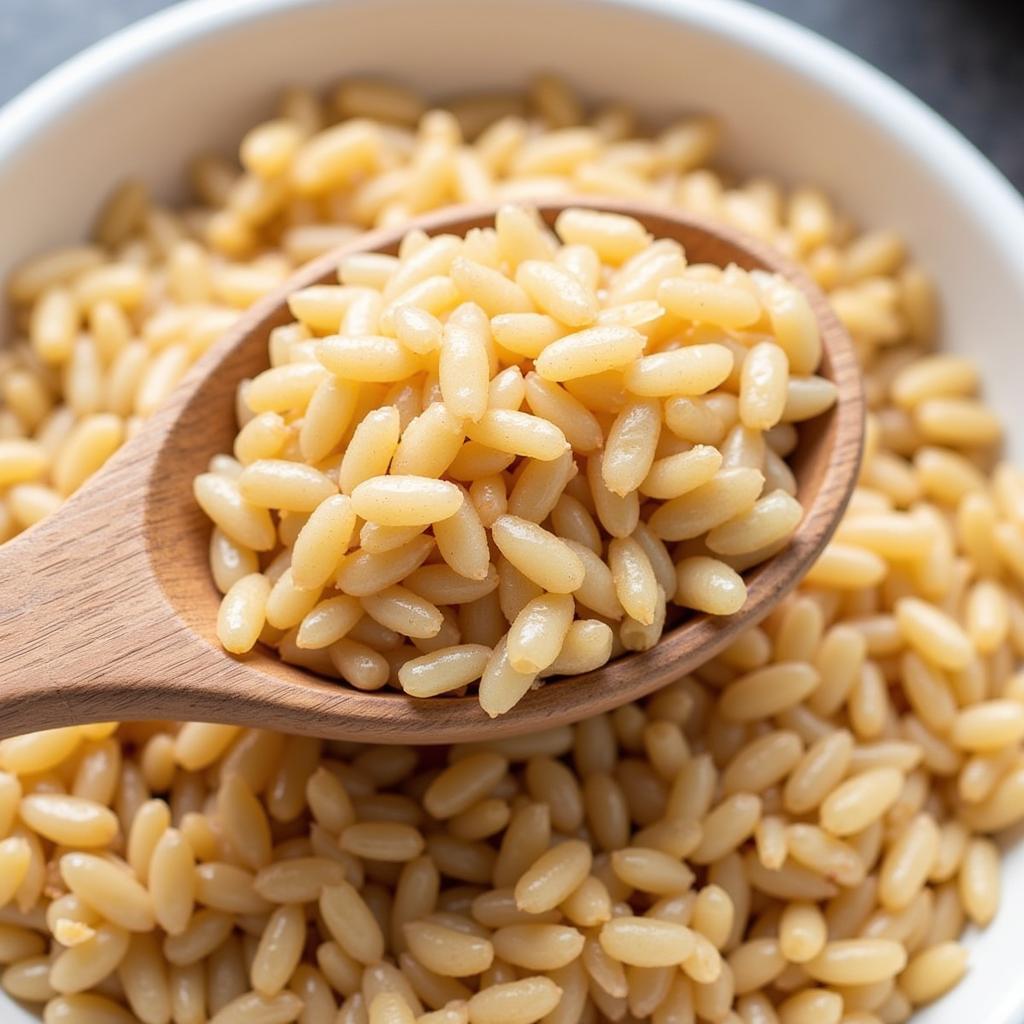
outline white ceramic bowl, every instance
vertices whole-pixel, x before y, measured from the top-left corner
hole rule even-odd
[[[172,197],[188,154],[211,146],[229,151],[245,128],[263,115],[281,86],[294,82],[325,83],[356,71],[398,76],[434,94],[516,85],[537,70],[558,70],[590,96],[619,98],[652,115],[698,109],[721,115],[728,127],[724,157],[735,166],[826,186],[860,222],[897,227],[943,289],[945,345],[975,355],[983,365],[988,393],[1011,425],[1013,447],[1024,455],[1024,423],[1016,409],[1021,382],[1015,336],[1024,317],[1024,203],[1002,177],[949,126],[879,72],[825,41],[764,11],[730,0],[363,0],[193,0],[133,26],[66,63],[0,112],[0,272],[41,249],[81,237],[112,182],[127,175],[138,175]],[[919,1024],[972,1020],[989,1024],[1018,1024],[1024,1014],[1024,974],[1018,969],[1017,925],[1024,915],[1024,848],[1016,847],[1006,858],[1003,904],[996,922],[972,941],[972,972],[952,994],[916,1019]],[[26,1024],[36,1019],[0,996],[0,1020]]]

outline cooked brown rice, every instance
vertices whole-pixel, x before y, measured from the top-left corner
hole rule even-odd
[[[526,98],[460,102],[445,114],[398,87],[348,83],[325,101],[292,90],[275,119],[245,137],[242,170],[209,158],[195,164],[196,205],[171,212],[131,185],[111,202],[92,243],[39,257],[9,282],[19,341],[0,358],[0,533],[5,539],[48,514],[163,397],[190,363],[245,306],[283,280],[290,267],[377,223],[393,224],[454,199],[522,200],[566,192],[640,196],[719,217],[800,257],[854,334],[871,406],[863,477],[835,541],[798,593],[713,660],[644,701],[569,727],[446,751],[364,747],[220,725],[159,723],[79,726],[0,742],[0,958],[3,987],[57,1022],[392,1024],[495,1024],[616,1020],[894,1024],[948,990],[965,972],[964,923],[988,924],[999,907],[999,833],[1023,820],[1024,475],[992,458],[998,424],[976,396],[978,377],[965,361],[933,353],[936,314],[928,280],[890,230],[858,234],[820,192],[757,179],[734,183],[707,169],[716,129],[698,118],[643,138],[618,106],[588,116],[563,83],[544,78]],[[364,596],[396,588],[380,617],[469,598],[441,627],[458,654],[416,677],[426,692],[471,678],[509,623],[504,612],[540,598],[511,563],[488,595],[458,589],[463,566],[481,564],[487,548],[469,544],[454,574],[430,558],[416,524],[359,530],[366,555],[345,564],[349,590],[305,625],[307,636],[343,645],[336,658],[368,687],[390,677],[390,627],[360,616]],[[537,474],[510,487],[503,461],[472,440],[458,454],[482,528],[548,502],[558,475]],[[293,332],[276,341],[274,379],[244,388],[253,416],[239,443],[251,458],[283,437],[269,397],[281,387],[303,404],[326,378],[321,366],[282,357],[302,341]],[[573,395],[540,378],[522,381],[527,401],[597,467],[607,386]],[[458,274],[500,308],[497,341],[531,360],[556,340],[549,313],[509,312],[514,295],[477,257]],[[587,503],[581,475],[555,500],[549,522],[581,561],[604,550],[596,513],[623,515],[606,493]],[[295,557],[245,600],[271,602],[280,621],[303,621],[301,588],[322,586],[316,557]],[[715,449],[736,398],[669,398],[664,422]],[[218,461],[208,499],[260,549],[275,525],[234,498],[231,462]],[[569,220],[568,247],[589,246],[604,260],[631,258],[635,229]],[[346,470],[371,477],[378,442],[398,448],[408,399],[398,393]],[[552,667],[586,665],[594,649],[612,653],[604,631],[575,620]],[[213,534],[213,570],[222,589],[260,565],[225,533]],[[352,511],[333,496],[317,505],[316,541],[339,549]],[[793,431],[767,430],[763,475],[785,492]],[[414,354],[437,346],[432,320],[394,315],[401,344]],[[677,570],[641,526],[632,534],[666,595]],[[351,287],[381,288],[397,264],[366,257],[350,266]],[[806,329],[795,309],[772,308],[774,337],[789,336],[791,367]],[[314,411],[327,423],[357,399],[340,387],[324,389]],[[512,373],[488,390],[494,410],[514,407],[521,385]],[[452,291],[424,277],[418,306],[442,313]],[[323,435],[301,430],[294,444],[310,464],[325,456]],[[288,480],[294,503],[310,504],[323,482],[311,475]],[[649,480],[653,489],[698,471],[696,455]],[[814,411],[822,397],[812,387],[787,394],[790,410]],[[677,307],[715,292],[698,281],[672,297]],[[277,523],[298,556],[299,510]],[[591,599],[621,600],[612,568]],[[335,317],[326,296],[312,296],[303,316]],[[594,262],[575,248],[567,269],[585,280]],[[424,455],[414,432],[401,453],[411,466]],[[631,575],[632,546],[616,553],[620,576]],[[660,249],[649,273],[661,273],[674,257]],[[636,290],[616,294],[622,304],[648,301]],[[502,678],[527,681],[506,658]],[[448,549],[473,536],[459,523]]]
[[[529,206],[502,205],[490,226],[458,236],[410,231],[394,256],[357,254],[340,262],[338,282],[301,288],[288,301],[296,321],[273,330],[269,342],[270,368],[239,386],[239,429],[232,456],[217,456],[195,483],[195,498],[215,525],[209,560],[223,596],[217,630],[225,649],[243,655],[261,639],[285,658],[370,690],[389,684],[417,698],[460,691],[479,681],[479,701],[490,716],[504,713],[545,676],[600,667],[618,652],[651,648],[662,632],[669,604],[725,616],[744,606],[747,588],[740,573],[783,548],[804,515],[788,472],[775,488],[765,480],[769,431],[786,434],[780,461],[796,443],[798,421],[823,410],[835,396],[831,383],[814,376],[821,353],[817,324],[801,291],[771,274],[688,264],[678,242],[652,239],[640,222],[620,214],[571,207],[559,214],[552,233]],[[707,427],[669,413],[682,398],[714,410],[715,443],[701,443]],[[496,630],[476,615],[492,606],[495,590],[505,622]],[[794,407],[793,394],[818,387],[826,397],[819,405]],[[378,626],[377,643],[353,642],[358,630]],[[570,502],[571,519],[554,515]]]

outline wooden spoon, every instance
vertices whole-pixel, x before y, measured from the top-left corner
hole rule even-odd
[[[531,731],[577,720],[640,698],[694,668],[764,617],[798,581],[831,536],[855,483],[861,453],[864,411],[860,375],[850,341],[821,293],[797,266],[763,244],[689,214],[673,213],[636,203],[583,200],[539,203],[548,224],[567,205],[613,210],[639,218],[656,238],[677,239],[690,260],[779,272],[805,291],[818,320],[825,351],[820,373],[836,383],[839,401],[831,411],[801,426],[799,447],[790,460],[806,515],[786,549],[746,574],[749,596],[743,610],[725,619],[699,614],[686,618],[649,651],[622,657],[593,672],[550,682],[529,694],[507,715],[490,721],[474,696],[415,699],[389,689],[367,694],[284,663],[271,650],[259,649],[241,660],[222,651],[215,634],[219,599],[207,563],[211,526],[193,501],[192,480],[217,452],[230,451],[237,428],[234,413],[236,383],[266,368],[268,332],[292,320],[285,298],[296,289],[335,280],[340,256],[359,251],[393,252],[410,227],[458,234],[493,223],[495,207],[451,208],[400,228],[373,231],[303,267],[283,288],[253,306],[195,366],[163,407],[57,513],[0,548],[0,737],[48,728],[108,720],[166,719],[226,722],[352,740],[403,743],[468,741]]]

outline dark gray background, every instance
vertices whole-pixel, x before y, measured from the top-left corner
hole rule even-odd
[[[1017,28],[1019,4],[991,0],[760,0],[761,4],[802,23],[854,51],[910,88],[975,142],[1020,189],[1024,189],[1024,31]],[[139,18],[171,5],[172,0],[0,0],[0,103],[6,101],[53,66],[98,39]]]

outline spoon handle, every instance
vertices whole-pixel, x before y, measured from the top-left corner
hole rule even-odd
[[[181,641],[182,625],[154,580],[144,537],[139,463],[130,443],[110,461],[103,475],[90,482],[62,507],[60,514],[43,521],[0,548],[0,736],[122,716],[130,698],[116,680],[132,678],[138,683],[168,675],[167,659],[159,654]]]

